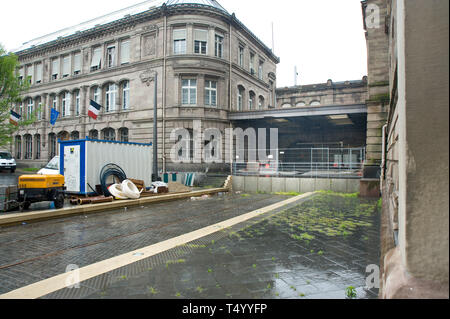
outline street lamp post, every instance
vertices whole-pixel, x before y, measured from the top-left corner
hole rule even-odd
[[[152,181],[159,181],[158,174],[158,153],[157,130],[157,72],[155,71],[148,70],[142,73],[140,77],[142,82],[146,84],[149,87],[152,81],[154,81],[154,106],[153,127],[153,168]]]

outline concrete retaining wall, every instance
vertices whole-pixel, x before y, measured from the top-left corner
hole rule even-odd
[[[321,190],[327,190],[344,193],[355,193],[360,191],[360,179],[340,179],[308,178],[290,178],[242,176],[233,176],[233,190],[249,192],[264,192],[268,193],[281,192],[294,192],[303,193]]]

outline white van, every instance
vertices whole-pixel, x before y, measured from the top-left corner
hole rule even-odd
[[[38,171],[37,174],[42,175],[55,175],[59,174],[59,162],[60,164],[59,156],[54,156],[46,166]]]
[[[9,151],[6,151],[0,150],[0,171],[3,170],[10,170],[11,173],[14,173],[16,169],[16,164],[15,159],[14,159]]]

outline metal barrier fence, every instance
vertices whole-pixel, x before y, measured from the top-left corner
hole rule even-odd
[[[302,177],[309,178],[313,177],[334,178],[360,178],[362,175],[362,169],[365,153],[365,147],[359,148],[299,148],[272,150],[266,150],[266,154],[272,154],[267,161],[249,161],[245,159],[241,161],[238,160],[233,163],[233,175],[240,176],[257,176]]]

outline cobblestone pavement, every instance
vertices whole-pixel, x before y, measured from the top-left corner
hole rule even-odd
[[[254,195],[250,197],[245,197],[238,194],[217,196],[206,200],[193,201],[189,200],[182,200],[134,208],[122,209],[82,216],[76,216],[11,227],[0,227],[0,294],[10,291],[65,272],[67,266],[73,264],[81,267],[166,240],[245,213],[284,200],[289,197],[265,194]]]
[[[265,299],[342,299],[346,297],[346,289],[351,286],[356,288],[357,298],[377,298],[378,289],[366,289],[366,266],[379,263],[379,209],[376,200],[365,200],[353,195],[342,195],[330,193],[322,193],[304,201],[265,215],[214,234],[83,282],[79,289],[63,289],[48,295],[43,298],[112,298],[217,299]],[[253,203],[259,201],[261,195],[250,195],[247,199]]]

